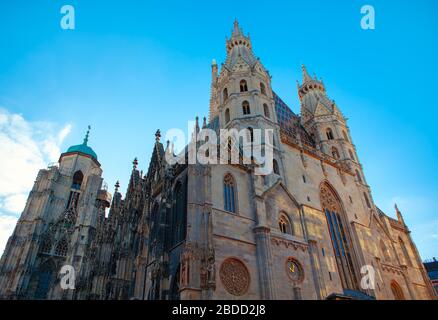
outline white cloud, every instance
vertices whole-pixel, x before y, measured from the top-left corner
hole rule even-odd
[[[4,216],[0,215],[0,255],[2,254],[7,242],[7,241],[12,234],[13,231],[15,227],[16,223],[18,219],[16,217],[10,216]]]
[[[61,152],[60,146],[71,130],[71,125],[69,124],[57,129],[53,123],[47,122],[34,122],[26,121],[22,115],[11,113],[5,109],[0,108],[0,220],[0,249],[4,246],[12,230],[9,224],[17,220],[13,216],[21,213],[24,208],[28,194],[32,187],[38,172],[41,168],[45,168],[49,163],[56,162]]]

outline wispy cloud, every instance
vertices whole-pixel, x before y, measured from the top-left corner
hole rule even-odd
[[[55,124],[48,122],[32,122],[25,120],[23,116],[19,114],[12,113],[3,108],[0,108],[0,219],[0,251],[2,249],[13,228],[10,224],[15,224],[16,217],[23,209],[29,192],[32,186],[39,169],[46,167],[48,163],[57,161],[60,153],[60,146],[71,130],[71,125],[67,124],[61,128],[57,128]]]

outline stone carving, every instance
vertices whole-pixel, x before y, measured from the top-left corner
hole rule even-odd
[[[325,184],[324,183],[321,187],[320,198],[321,196],[321,204],[323,209],[326,209],[332,212],[338,212],[338,213],[342,212],[342,209],[339,202],[335,196],[332,190]]]
[[[222,264],[220,270],[220,278],[226,290],[231,294],[235,296],[240,296],[244,295],[247,291],[249,286],[250,280],[250,275],[248,270],[244,264],[240,261],[234,258],[227,258]]]

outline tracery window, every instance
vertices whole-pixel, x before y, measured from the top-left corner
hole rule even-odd
[[[63,239],[59,241],[55,249],[55,254],[59,256],[63,256],[63,257],[67,256],[68,247],[68,243],[66,239],[64,237]]]
[[[225,175],[223,184],[224,190],[224,210],[229,212],[236,213],[236,188],[235,181],[232,175],[230,174],[226,174],[228,175]]]
[[[48,235],[46,236],[45,236],[43,240],[41,245],[40,250],[43,253],[49,254],[51,253],[52,245],[52,240],[50,236]]]
[[[287,214],[281,213],[279,219],[279,223],[278,221],[280,231],[285,234],[293,235],[294,234],[293,229],[293,227],[290,221],[286,215]]]
[[[354,263],[354,253],[351,242],[351,237],[345,223],[345,214],[340,200],[332,188],[326,182],[321,186],[320,193],[321,204],[326,216],[328,227],[333,246],[335,257],[342,283],[345,289],[358,290],[358,283]]]

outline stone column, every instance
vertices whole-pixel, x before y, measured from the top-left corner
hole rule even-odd
[[[261,298],[264,300],[276,300],[275,286],[274,288],[272,269],[272,255],[270,243],[270,228],[263,226],[256,226],[253,230],[255,234],[257,260],[259,272],[259,282],[261,293]]]

